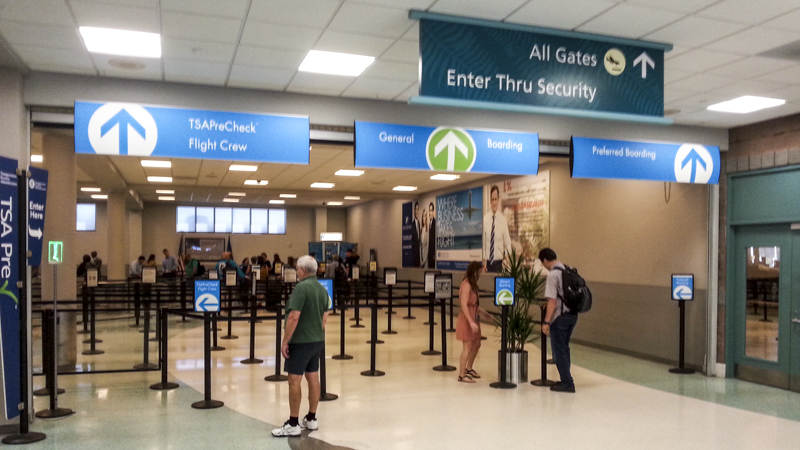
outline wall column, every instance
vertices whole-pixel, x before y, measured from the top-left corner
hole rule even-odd
[[[315,234],[313,238],[315,242],[320,240],[320,233],[327,231],[327,207],[316,207],[315,210],[316,223],[315,230]]]
[[[125,191],[118,189],[108,190],[107,207],[107,229],[108,241],[107,250],[108,254],[100,257],[106,261],[107,267],[106,275],[108,280],[121,280],[126,278],[125,268],[126,258],[128,255],[128,239],[126,213]]]

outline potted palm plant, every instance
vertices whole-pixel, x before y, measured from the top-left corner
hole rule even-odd
[[[524,257],[513,249],[507,257],[500,275],[506,277],[513,277],[515,281],[515,304],[509,308],[506,328],[507,348],[506,360],[508,381],[517,384],[528,382],[528,354],[525,348],[525,344],[534,342],[539,339],[536,317],[544,290],[546,278],[541,272],[525,264]],[[495,317],[496,325],[501,326],[500,317]],[[500,352],[498,358],[500,364]]]

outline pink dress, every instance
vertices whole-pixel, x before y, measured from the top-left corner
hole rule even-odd
[[[468,281],[465,278],[461,284],[459,300],[461,305],[466,298],[467,300],[467,310],[462,307],[459,313],[456,325],[456,339],[462,341],[473,341],[481,339],[480,323],[476,318],[478,311],[478,298],[477,293],[473,291]],[[473,332],[470,326],[467,317],[468,313],[478,325],[478,329],[477,333]]]

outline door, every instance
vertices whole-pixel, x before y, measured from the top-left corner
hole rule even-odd
[[[800,391],[800,231],[792,230],[789,224],[779,225],[736,227],[734,231],[735,241],[733,260],[735,271],[732,302],[728,307],[729,323],[733,328],[729,342],[732,346],[729,353],[733,362],[732,375],[741,379],[791,390]]]

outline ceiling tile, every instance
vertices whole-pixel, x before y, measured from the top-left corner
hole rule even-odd
[[[699,73],[733,62],[743,58],[740,56],[731,54],[700,49],[687,52],[673,58],[665,60],[665,70],[675,70],[692,73]]]
[[[295,72],[307,54],[301,52],[289,51],[240,45],[236,54],[235,64],[249,66],[266,67],[278,69],[289,69]]]
[[[745,80],[715,89],[710,91],[710,94],[723,96],[731,99],[746,95],[750,95],[766,97],[772,97],[773,93],[785,86],[781,84],[766,81],[754,80]]]
[[[97,75],[97,71],[92,67],[80,67],[68,65],[60,65],[56,63],[46,62],[40,62],[36,63],[29,63],[27,67],[31,70],[41,72],[48,72],[68,74],[72,74],[89,75],[93,76]]]
[[[730,76],[734,74],[739,78],[757,78],[762,75],[766,75],[770,73],[778,72],[784,69],[788,68],[798,63],[792,61],[780,59],[761,57],[750,57],[709,71],[708,73],[721,76]]]
[[[760,25],[763,27],[796,32],[800,23],[800,9],[799,9],[792,12],[783,14],[776,18]]]
[[[697,15],[732,22],[755,25],[764,21],[771,19],[800,7],[800,0],[789,0],[767,1],[755,2],[751,0],[723,0],[697,13]]]
[[[72,1],[70,5],[79,26],[87,26],[118,29],[156,33],[160,33],[159,17],[156,9],[133,7],[92,2]]]
[[[297,25],[321,29],[326,27],[340,6],[340,0],[253,0],[248,15],[248,19],[252,19],[287,25]]]
[[[693,74],[689,72],[685,72],[674,70],[666,70],[664,74],[664,85],[668,85],[673,82],[677,81],[681,79],[686,78]]]
[[[368,5],[363,5],[349,2],[345,2],[341,7],[327,28],[331,30],[366,35],[399,38],[412,26],[413,22],[409,20],[407,10]]]
[[[419,50],[419,43],[409,41],[399,40],[392,45],[386,52],[380,55],[380,59],[386,61],[400,62],[402,63],[418,65],[420,57]]]
[[[357,3],[386,6],[395,8],[406,9],[406,10],[413,9],[427,10],[429,8],[437,1],[435,0],[354,0]],[[353,0],[347,0],[347,3],[351,3]]]
[[[69,67],[79,69],[94,69],[91,59],[85,50],[76,51],[39,47],[16,45],[13,50],[31,67],[38,66]]]
[[[170,11],[212,16],[217,17],[225,17],[239,19],[243,19],[247,11],[249,0],[226,0],[222,1],[218,0],[160,0],[161,11]]]
[[[72,16],[66,4],[63,0],[41,0],[34,2],[30,0],[4,0],[0,9],[0,20],[10,20],[41,24],[46,24],[66,26],[74,26]]]
[[[738,82],[737,79],[723,77],[704,74],[697,74],[669,84],[669,88],[682,91],[702,93],[712,91],[724,86]]]
[[[710,42],[726,37],[743,29],[745,25],[731,23],[699,17],[687,17],[645,36],[645,39],[666,42],[688,47],[693,47],[698,48]]]
[[[216,62],[230,62],[233,58],[235,50],[235,46],[231,44],[227,44],[180,39],[170,38],[162,38],[162,53],[164,58]]]
[[[303,72],[298,72],[287,90],[296,91],[301,90],[305,92],[317,91],[322,92],[337,93],[334,95],[338,95],[354,82],[354,77],[337,76]]]
[[[342,94],[343,96],[386,100],[391,100],[406,90],[413,82],[400,81],[376,79],[367,78],[362,76],[355,80]]]
[[[90,55],[100,75],[123,78],[162,80],[162,60],[154,58],[142,58],[122,57],[114,55],[94,54]],[[115,63],[130,64],[135,64],[142,67],[134,69],[126,69],[114,65]]]
[[[652,7],[659,10],[665,10],[688,14],[693,13],[719,1],[720,0],[672,0],[668,1],[658,0],[628,0],[628,3],[640,5],[641,6]]]
[[[800,85],[800,64],[794,63],[792,66],[786,69],[772,72],[757,78],[760,80],[770,81],[788,84],[795,84]]]
[[[697,93],[693,92],[676,90],[671,88],[664,88],[664,97],[665,109],[667,109],[667,106],[671,103],[694,96]]]
[[[565,2],[554,2],[550,0],[532,0],[508,17],[507,21],[531,25],[571,30],[614,6],[616,2],[604,0],[584,0]]]
[[[151,8],[153,9],[157,8],[160,0],[100,0],[104,3],[115,4],[119,5],[132,6]]]
[[[417,21],[403,34],[402,39],[405,40],[417,42],[419,41],[419,22]]]
[[[222,85],[225,83],[229,69],[229,64],[191,61],[164,58],[164,73],[165,81],[176,82],[182,82],[215,85]]]
[[[186,14],[182,13],[164,12],[162,15],[162,32],[164,36],[200,41],[215,42],[230,44],[235,44],[238,38],[241,25],[241,21],[235,19],[219,18]]]
[[[323,31],[322,29],[317,29],[301,27],[293,25],[283,25],[247,20],[240,43],[254,46],[296,50],[306,52],[313,48],[314,44],[318,41]]]
[[[252,88],[274,90],[284,90],[289,84],[297,70],[276,69],[246,66],[235,64],[232,69],[228,82],[228,87],[235,87]]]
[[[362,75],[369,78],[393,80],[412,82],[419,80],[419,66],[416,64],[407,64],[390,62],[386,61],[378,60],[366,69]]]
[[[419,96],[419,83],[414,83],[413,85],[396,97],[393,100],[403,102],[408,102],[408,99],[413,96]]]
[[[773,98],[785,99],[788,102],[796,103],[800,102],[800,85],[794,85],[792,86],[788,86],[777,90],[772,93]]]
[[[650,33],[659,28],[676,21],[684,16],[676,13],[661,11],[655,14],[652,9],[626,4],[620,4],[579,27],[580,31],[632,38],[639,38]],[[619,26],[624,23],[624,27]]]
[[[313,48],[317,50],[355,54],[378,57],[393,44],[396,40],[382,37],[375,37],[344,33],[329,30],[324,32],[318,42]],[[408,41],[399,41],[412,44],[414,44]]]
[[[30,23],[26,23],[5,21],[0,21],[0,33],[6,41],[13,45],[16,44],[39,47],[50,47],[77,50],[84,49],[83,44],[78,32],[74,26],[64,27],[43,24],[34,26]]]
[[[509,0],[475,1],[465,2],[462,0],[438,0],[430,9],[431,12],[443,13],[471,17],[476,17],[491,20],[500,20],[504,19],[515,11],[521,6],[526,3],[526,0]]]
[[[705,48],[712,50],[725,51],[745,55],[754,55],[793,42],[800,40],[800,32],[790,32],[760,27],[754,27],[708,45]]]

